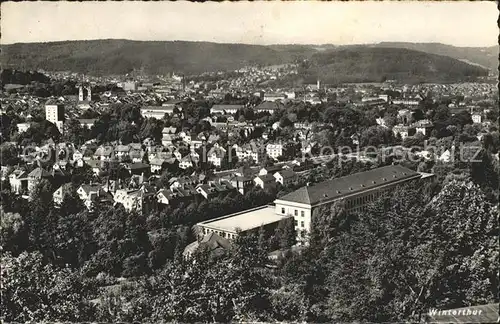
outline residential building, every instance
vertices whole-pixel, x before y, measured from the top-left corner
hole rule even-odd
[[[264,189],[272,187],[276,185],[276,180],[274,176],[270,174],[265,174],[267,175],[260,175],[254,178],[255,185],[260,187],[263,189]]]
[[[221,181],[217,182],[212,182],[208,184],[200,184],[196,186],[196,192],[197,192],[202,195],[205,199],[212,199],[212,198],[220,196],[222,194],[224,195],[230,192],[230,191],[234,191],[235,189],[229,182],[225,181]]]
[[[235,114],[238,110],[243,108],[245,106],[241,105],[235,105],[223,104],[219,104],[217,105],[213,105],[210,109],[210,113],[213,114],[224,114],[222,115],[229,114]]]
[[[433,123],[428,120],[424,119],[426,120],[421,120],[414,123],[412,126],[415,130],[416,133],[420,133],[425,136],[429,136],[433,128]]]
[[[471,115],[473,123],[482,123],[482,115],[478,113],[475,113]]]
[[[399,165],[390,165],[342,177],[312,185],[303,187],[278,199],[275,200],[275,212],[279,215],[290,215],[294,217],[297,234],[297,241],[301,244],[307,244],[307,236],[311,229],[313,211],[319,207],[332,205],[336,202],[343,202],[347,211],[359,211],[364,209],[366,205],[378,198],[385,192],[392,189],[396,186],[420,179],[423,175]]]
[[[280,93],[270,92],[268,93],[264,93],[264,96],[263,101],[267,101],[272,102],[279,100],[281,101],[286,99],[286,95],[284,93]]]
[[[27,188],[29,193],[31,194],[34,190],[37,184],[43,179],[51,181],[53,178],[52,174],[45,170],[40,167],[38,167],[28,174],[27,178],[28,180],[28,186]]]
[[[408,126],[400,125],[395,125],[392,130],[394,134],[394,136],[397,136],[399,134],[403,140],[407,137],[409,136],[409,128]]]
[[[281,156],[283,155],[283,145],[279,143],[275,143],[277,144],[267,144],[266,147],[266,152],[268,156],[274,159],[276,159]]]
[[[231,245],[228,239],[223,238],[214,232],[205,235],[201,238],[194,242],[187,245],[183,252],[183,257],[186,259],[190,258],[196,251],[201,250],[208,251],[212,255],[221,255],[224,251],[229,249]]]
[[[231,177],[229,180],[232,186],[236,188],[240,193],[244,195],[253,185],[253,178],[245,176],[234,176],[236,177]]]
[[[127,211],[134,211],[138,212],[142,214],[146,213],[150,208],[152,204],[156,194],[150,187],[144,185],[138,189],[120,189],[115,191],[113,198],[116,203],[122,204]]]
[[[81,127],[90,129],[91,128],[92,128],[97,120],[98,119],[77,119],[77,120],[80,124]]]
[[[175,101],[171,103],[165,103],[161,106],[146,106],[141,108],[140,110],[142,117],[147,118],[163,119],[166,114],[171,115],[174,113],[176,106],[179,110],[181,108],[178,105],[179,102]]]
[[[288,169],[284,169],[277,172],[273,174],[273,178],[274,177],[276,182],[280,183],[281,185],[286,186],[291,184],[297,180],[297,174],[292,170]]]
[[[8,177],[10,186],[13,193],[20,195],[27,193],[28,189],[28,174],[26,171],[18,169],[18,170],[13,171]]]
[[[53,194],[53,201],[56,206],[61,205],[66,195],[71,192],[72,184],[70,183],[66,183],[59,187]]]
[[[22,133],[26,131],[30,128],[30,123],[17,123],[17,129],[19,133]]]
[[[275,165],[271,166],[265,167],[261,169],[260,170],[258,174],[259,176],[263,175],[267,175],[268,174],[272,175],[277,172],[283,169],[282,168],[282,167],[278,165]]]
[[[151,173],[160,173],[162,170],[166,165],[166,160],[161,158],[155,158],[150,160],[150,167]]]
[[[45,108],[46,120],[54,124],[58,129],[61,134],[63,133],[63,126],[65,119],[65,112],[64,105],[54,102],[49,100],[45,105]]]
[[[223,160],[226,153],[226,150],[221,147],[213,147],[208,151],[207,156],[207,162],[211,163],[216,167],[221,167],[222,163],[222,159]]]
[[[276,102],[266,101],[265,101],[263,102],[254,108],[255,111],[260,113],[261,112],[267,112],[271,114],[273,114],[274,111],[278,110],[283,106]]]

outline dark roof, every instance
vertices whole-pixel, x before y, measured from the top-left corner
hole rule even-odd
[[[334,179],[326,181],[313,185],[303,187],[278,199],[281,200],[312,205],[320,204],[321,203],[331,201],[340,197],[375,188],[381,185],[384,185],[405,179],[421,177],[419,173],[399,165],[390,165]]]
[[[277,172],[278,173],[285,179],[294,177],[297,174],[293,171],[288,169],[284,169]]]
[[[186,255],[194,252],[200,248],[209,250],[209,252],[217,255],[223,252],[223,250],[230,248],[230,243],[227,239],[223,238],[217,234],[212,232],[204,236],[200,242],[194,242],[188,245],[185,249],[183,254]]]
[[[434,310],[431,310],[426,314],[428,318],[427,322],[455,323],[494,323],[499,321],[499,303],[493,304],[474,306],[460,308],[447,310],[441,310],[440,313],[437,309],[433,315]]]
[[[239,105],[223,104],[216,104],[211,107],[211,109],[216,110],[230,110],[239,109],[244,107],[243,105]]]
[[[278,171],[282,170],[282,166],[278,165],[275,165],[266,167],[262,168],[264,169],[269,173],[274,173]]]
[[[39,167],[30,172],[28,176],[28,177],[37,179],[48,178],[52,177],[52,175],[47,171]]]
[[[145,169],[149,169],[151,165],[140,162],[136,162],[138,163],[131,163],[127,164],[128,168],[131,170]]]
[[[265,183],[271,182],[275,182],[276,181],[273,175],[269,173],[268,174],[260,176],[257,177],[262,180]]]
[[[257,110],[276,110],[280,108],[282,106],[275,102],[265,101],[254,108]]]

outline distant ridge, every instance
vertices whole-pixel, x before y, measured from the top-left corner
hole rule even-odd
[[[418,43],[396,42],[383,42],[378,44],[374,44],[373,46],[380,47],[403,48],[420,51],[428,53],[447,56],[461,60],[466,60],[474,64],[478,64],[492,71],[498,71],[499,50],[500,46],[480,47],[459,47],[438,43]]]
[[[465,59],[472,63],[490,67],[491,63],[486,62],[476,53],[485,53],[487,58],[489,51],[474,49],[469,50],[441,44],[435,46],[406,43],[386,43],[367,45],[338,46],[325,44],[321,45],[268,45],[225,44],[206,42],[172,41],[136,41],[117,39],[106,40],[70,41],[63,41],[47,43],[22,43],[2,45],[2,67],[23,70],[71,71],[99,75],[124,74],[139,70],[149,74],[165,74],[173,72],[180,72],[188,74],[226,70],[234,70],[250,64],[267,65],[307,61],[311,63],[302,69],[299,77],[304,79],[317,78],[338,82],[375,81],[382,77],[410,79],[417,81],[456,81],[485,75],[486,71],[480,67],[462,62],[457,59]],[[412,47],[437,52],[449,52],[447,57],[430,54],[405,48]],[[477,60],[462,54],[468,51],[477,56]],[[452,53],[454,48],[458,54]]]

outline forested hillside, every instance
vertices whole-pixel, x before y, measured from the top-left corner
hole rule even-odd
[[[204,42],[166,41],[146,42],[123,40],[94,40],[90,41],[73,41],[46,43],[30,43],[6,45],[2,46],[2,58],[3,66],[23,70],[64,70],[99,75],[124,74],[139,70],[149,74],[164,74],[172,72],[190,74],[195,74],[210,71],[234,70],[250,64],[267,65],[306,61],[298,77],[308,81],[320,78],[328,83],[367,81],[379,81],[383,79],[394,79],[413,82],[437,82],[460,81],[488,74],[486,70],[449,57],[436,55],[400,48],[373,48],[365,46],[354,46],[342,47],[303,45],[277,45],[267,46],[236,44],[223,44]]]

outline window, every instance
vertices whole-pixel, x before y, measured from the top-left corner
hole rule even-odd
[[[301,227],[304,227],[304,221],[301,221]]]
[[[305,212],[303,211],[301,211],[301,217],[304,217],[305,216]]]
[[[282,207],[281,209],[281,213],[284,214],[285,214],[285,208]]]
[[[298,224],[298,221],[296,219],[295,221],[295,225],[297,228]]]
[[[298,216],[298,210],[295,209],[294,212],[294,216]]]

